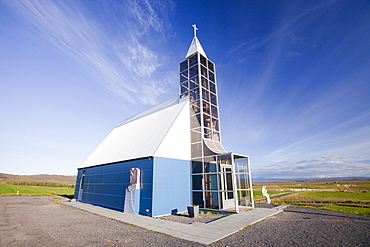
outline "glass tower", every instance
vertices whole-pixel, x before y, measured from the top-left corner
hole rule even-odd
[[[204,138],[220,142],[221,141],[219,121],[219,117],[217,93],[215,70],[215,65],[203,54],[197,52],[188,56],[180,65],[180,98],[189,95],[192,110],[201,128],[193,130],[201,134]],[[200,43],[195,36],[193,41]]]
[[[192,172],[192,196],[194,205],[198,205],[202,208],[220,210],[240,211],[240,207],[253,207],[253,203],[250,174],[249,170],[249,157],[242,155],[238,155],[226,152],[221,143],[221,135],[218,103],[215,64],[208,59],[196,35],[197,28],[193,24],[194,32],[194,37],[187,53],[186,58],[179,66],[180,74],[180,80],[179,93],[181,98],[188,96],[190,104],[190,117]]]

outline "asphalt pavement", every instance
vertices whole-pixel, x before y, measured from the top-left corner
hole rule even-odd
[[[206,245],[160,233],[113,219],[55,202],[53,197],[11,196],[0,197],[0,246],[370,246],[370,217],[330,211],[326,210],[291,207],[286,208],[283,212],[267,218],[218,241]],[[223,227],[228,228],[233,223],[229,223]]]

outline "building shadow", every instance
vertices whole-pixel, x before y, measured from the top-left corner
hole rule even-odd
[[[74,197],[74,195],[59,195],[59,196],[69,199],[73,199]]]

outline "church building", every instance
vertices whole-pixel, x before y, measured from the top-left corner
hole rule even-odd
[[[79,168],[76,181],[75,198],[79,201],[122,211],[126,213],[157,216],[186,211],[188,205],[199,205],[200,209],[215,210],[224,210],[238,213],[254,207],[249,157],[245,155],[225,151],[221,142],[221,134],[215,64],[209,60],[196,35],[197,28],[193,24],[194,36],[184,61],[179,64],[179,95],[119,123]]]

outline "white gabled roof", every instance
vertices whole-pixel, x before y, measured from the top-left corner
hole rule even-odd
[[[82,168],[111,163],[134,159],[152,156],[188,160],[191,158],[190,144],[190,137],[189,102],[187,97],[181,99],[177,96],[130,118],[118,124],[112,131],[79,168]]]
[[[201,54],[205,57],[207,58],[207,57],[197,37],[194,37],[190,46],[188,50],[187,54],[185,58],[187,58],[193,54],[197,52]]]

